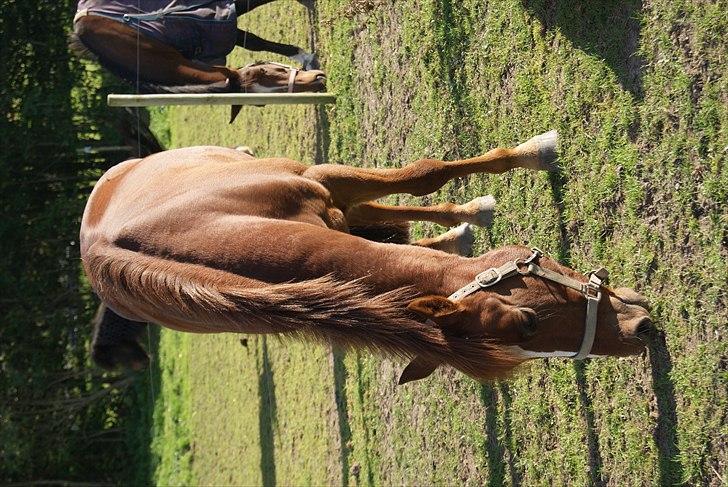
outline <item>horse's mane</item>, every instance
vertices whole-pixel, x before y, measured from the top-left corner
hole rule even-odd
[[[136,86],[137,80],[137,74],[108,58],[104,57],[94,50],[92,46],[86,44],[76,32],[71,32],[68,37],[68,46],[70,51],[79,58],[89,60],[97,63],[116,76]],[[220,82],[211,84],[193,85],[162,85],[148,82],[143,80],[139,80],[138,93],[162,93],[183,94],[206,93],[225,93],[230,92],[235,88],[227,82]]]

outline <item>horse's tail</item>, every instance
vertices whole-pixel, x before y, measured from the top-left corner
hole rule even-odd
[[[366,348],[400,357],[416,357],[434,364],[448,363],[478,380],[502,376],[516,365],[512,357],[484,339],[446,336],[442,329],[418,321],[409,316],[405,308],[415,294],[410,288],[376,294],[359,281],[344,282],[329,276],[298,282],[268,284],[198,264],[184,263],[144,254],[103,242],[97,242],[89,248],[83,257],[85,269],[95,289],[105,302],[122,310],[133,304],[134,314],[150,321],[162,321],[173,328],[194,332],[222,332],[227,331],[277,333],[329,342],[340,346]]]

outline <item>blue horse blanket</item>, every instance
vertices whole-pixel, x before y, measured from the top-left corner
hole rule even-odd
[[[226,55],[234,48],[237,37],[237,17],[234,0],[79,0],[75,21],[85,15],[93,15],[106,17],[139,29],[141,33],[177,49],[185,58],[197,60],[212,64],[224,64]]]

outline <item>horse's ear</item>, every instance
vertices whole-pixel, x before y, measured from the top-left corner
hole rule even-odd
[[[423,359],[424,358],[417,356],[404,369],[399,379],[398,385],[406,384],[405,383],[425,378],[432,374],[438,365]]]
[[[229,124],[232,124],[238,115],[242,108],[242,106],[240,105],[232,105],[231,108],[231,112],[230,117]]]
[[[447,298],[435,295],[431,295],[415,299],[407,305],[408,310],[412,311],[428,319],[434,319],[448,317],[458,314],[463,310],[462,305]]]

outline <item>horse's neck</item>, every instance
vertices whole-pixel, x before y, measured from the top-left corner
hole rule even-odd
[[[417,293],[447,295],[469,279],[467,259],[433,250],[414,246],[375,243],[341,232],[310,224],[279,220],[257,219],[226,229],[228,236],[211,245],[207,253],[216,253],[231,266],[233,272],[263,281],[272,282],[298,281],[331,275],[339,281],[359,280],[374,291],[380,293],[411,286]]]

